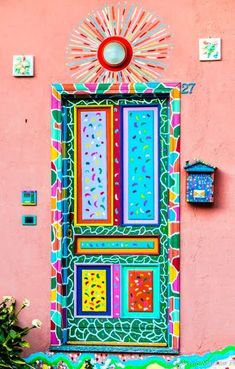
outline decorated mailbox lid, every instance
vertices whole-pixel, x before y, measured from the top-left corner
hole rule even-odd
[[[214,173],[217,168],[209,164],[204,162],[205,161],[199,160],[197,159],[190,163],[189,161],[186,161],[186,163],[184,167],[187,173]]]

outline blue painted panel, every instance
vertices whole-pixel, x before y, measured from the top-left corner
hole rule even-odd
[[[154,249],[154,241],[142,241],[140,238],[140,241],[130,241],[126,240],[120,241],[85,241],[87,242],[83,241],[80,243],[80,248],[83,249],[148,249]]]

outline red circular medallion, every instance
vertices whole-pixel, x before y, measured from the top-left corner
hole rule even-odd
[[[125,38],[118,36],[113,36],[107,38],[100,44],[97,52],[97,56],[100,63],[105,69],[112,71],[119,71],[123,69],[128,66],[131,61],[133,54],[132,46]]]

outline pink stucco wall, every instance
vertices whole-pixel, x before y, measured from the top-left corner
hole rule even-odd
[[[235,184],[234,163],[235,150],[234,105],[233,91],[235,79],[234,74],[235,49],[234,16],[235,7],[234,0],[189,0],[167,1],[145,0],[144,7],[154,12],[170,25],[174,46],[169,62],[169,67],[162,79],[166,81],[197,82],[193,95],[182,95],[182,166],[186,160],[199,157],[217,166],[215,207],[211,208],[196,208],[185,203],[185,173],[182,169],[181,278],[181,353],[200,353],[217,349],[235,342],[235,314],[234,271],[235,259],[234,244],[235,240],[234,229]],[[81,1],[75,0],[42,0],[38,1],[24,0],[0,0],[0,28],[1,42],[0,65],[0,123],[0,209],[1,243],[0,295],[14,295],[20,302],[25,296],[31,300],[31,307],[22,314],[22,322],[28,325],[35,316],[43,321],[43,329],[30,333],[31,351],[46,350],[49,344],[50,250],[50,111],[50,83],[55,82],[72,82],[65,66],[65,51],[69,34],[74,26],[91,10],[104,5],[104,1],[96,0]],[[198,62],[198,37],[222,37],[223,60],[218,62]],[[36,77],[18,79],[11,76],[12,54],[35,54],[36,62]],[[20,195],[22,189],[38,189],[38,205],[35,209],[20,206]],[[21,227],[21,214],[34,213],[38,216],[38,227]]]

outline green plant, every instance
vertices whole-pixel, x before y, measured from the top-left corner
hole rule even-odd
[[[30,347],[29,343],[24,338],[31,329],[36,328],[40,328],[42,323],[36,319],[32,321],[32,327],[20,327],[18,324],[18,318],[19,314],[24,308],[28,307],[30,303],[28,299],[24,300],[19,310],[16,312],[16,302],[14,298],[10,296],[4,296],[0,305],[0,368],[18,369],[29,368],[33,367],[27,364],[23,358],[21,358],[21,354],[24,348]]]
[[[92,369],[95,367],[91,364],[91,360],[89,359],[85,361],[85,365],[84,368],[87,369]]]

